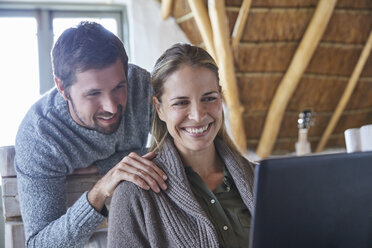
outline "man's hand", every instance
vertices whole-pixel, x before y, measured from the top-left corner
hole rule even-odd
[[[167,177],[164,172],[157,167],[151,160],[155,157],[155,153],[152,152],[148,153],[142,157],[133,152],[121,160],[117,165],[107,172],[93,187],[88,193],[88,200],[93,207],[99,212],[102,210],[107,197],[111,197],[115,189],[120,182],[124,180],[132,182],[146,190],[152,189],[154,191],[158,193],[161,189],[165,190],[167,187],[164,181],[168,178]]]

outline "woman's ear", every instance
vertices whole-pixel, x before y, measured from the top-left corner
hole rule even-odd
[[[66,94],[63,84],[61,79],[57,77],[54,77],[54,80],[58,90],[62,96],[66,101],[69,100],[69,99]]]
[[[161,120],[164,121],[164,119],[163,112],[161,108],[161,104],[157,97],[153,96],[152,101],[153,99],[153,103],[156,109],[158,115]]]

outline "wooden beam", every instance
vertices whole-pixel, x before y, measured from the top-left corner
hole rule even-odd
[[[320,0],[317,5],[317,7],[309,25],[306,31],[282,80],[279,85],[279,86],[271,103],[266,118],[263,131],[259,143],[257,150],[257,155],[264,158],[270,155],[276,141],[282,121],[286,107],[304,72],[309,63],[320,40],[327,26],[335,6],[337,0]]]
[[[5,147],[0,147],[0,173],[2,177],[7,177],[16,176],[16,173],[14,167],[14,162],[15,150],[14,146],[3,146]]]
[[[4,231],[4,242],[5,248],[15,248],[13,247],[24,248],[25,246],[25,240],[24,229],[22,221],[14,220],[16,221],[7,221],[5,222]]]
[[[316,152],[321,152],[324,148],[338,121],[347,104],[348,103],[353,92],[356,86],[361,73],[366,62],[371,52],[372,46],[372,31],[371,31],[368,39],[363,49],[356,65],[351,76],[349,81],[341,98],[332,116],[330,121],[319,142],[316,149]]]
[[[241,39],[242,34],[245,26],[252,0],[244,0],[240,9],[239,12],[237,19],[235,23],[232,35],[232,44],[233,48],[236,48],[238,45]]]
[[[161,11],[162,19],[164,20],[168,19],[169,15],[170,16],[172,8],[173,2],[173,0],[161,0]]]
[[[213,39],[213,33],[210,21],[208,14],[207,8],[204,3],[203,0],[188,0],[188,2],[194,16],[196,22],[204,43],[209,54],[217,61],[218,59],[216,56],[216,54]]]
[[[246,139],[242,115],[244,110],[240,103],[238,89],[235,75],[234,60],[230,43],[230,34],[228,26],[225,3],[225,0],[209,0],[208,3],[209,13],[211,20],[214,38],[214,41],[217,55],[220,74],[220,79],[227,105],[231,132],[236,145],[243,154],[246,152]]]

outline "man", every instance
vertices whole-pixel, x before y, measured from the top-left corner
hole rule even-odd
[[[19,128],[15,147],[16,151],[15,162],[18,180],[18,188],[21,211],[24,224],[27,247],[80,247],[86,244],[93,232],[107,218],[107,210],[104,205],[106,198],[111,196],[118,183],[123,180],[130,181],[147,190],[151,189],[157,192],[165,188],[166,175],[150,161],[155,154],[138,155],[144,153],[152,117],[150,77],[148,72],[134,65],[128,65],[128,59],[122,43],[117,37],[97,23],[82,22],[75,28],[68,29],[59,37],[52,51],[53,67],[56,86],[31,107]],[[81,171],[105,174],[90,191],[83,194],[71,207],[66,210],[66,175],[73,173],[81,173]]]

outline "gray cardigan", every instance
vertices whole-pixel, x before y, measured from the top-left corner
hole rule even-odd
[[[152,191],[145,191],[134,185],[127,182],[122,182],[115,191],[110,206],[108,236],[108,248],[123,247],[189,247],[195,248],[199,247],[210,248],[218,247],[218,240],[213,226],[193,195],[179,155],[172,141],[169,137],[166,141],[162,150],[153,161],[168,175],[167,185],[168,189],[157,194]],[[253,207],[253,187],[254,165],[242,157],[235,154],[220,140],[216,138],[215,145],[217,150],[234,180],[243,201],[252,213]]]
[[[67,103],[55,88],[45,95],[29,110],[20,126],[16,140],[16,146],[15,165],[17,173],[18,189],[22,218],[24,223],[27,247],[82,247],[88,240],[95,229],[105,220],[104,216],[94,210],[87,200],[86,193],[81,196],[70,208],[66,209],[66,176],[71,173],[74,169],[87,167],[93,164],[97,164],[101,174],[105,173],[130,152],[135,151],[141,153],[145,151],[152,118],[152,107],[151,103],[152,91],[150,84],[150,75],[145,70],[133,65],[129,65],[128,74],[128,95],[126,109],[118,130],[112,134],[108,135],[79,126],[71,117]]]

